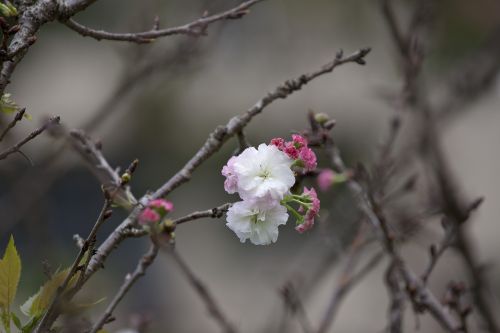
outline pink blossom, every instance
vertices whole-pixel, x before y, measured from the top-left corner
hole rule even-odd
[[[297,149],[298,148],[307,147],[308,144],[307,139],[302,136],[297,134],[293,134],[292,137],[293,143]]]
[[[285,145],[285,142],[283,138],[273,138],[271,141],[271,145],[273,145],[277,147],[278,149],[283,150]]]
[[[292,159],[296,160],[299,156],[299,150],[294,146],[293,142],[287,142],[283,151]]]
[[[333,170],[329,169],[323,169],[319,174],[317,177],[317,183],[319,188],[323,191],[327,191],[331,186],[335,177],[335,174]]]
[[[309,196],[311,201],[312,201],[312,206],[308,211],[308,212],[311,211],[315,214],[313,215],[317,215],[320,209],[320,201],[317,196],[317,194],[314,188],[307,189],[305,186],[304,189],[303,194]]]
[[[318,215],[320,208],[320,201],[317,196],[317,194],[314,188],[308,189],[305,186],[303,194],[304,195],[308,196],[311,201],[311,204],[304,216],[304,222],[296,226],[295,228],[299,233],[303,233],[306,231],[311,229],[314,225],[314,218]]]
[[[152,208],[156,208],[157,211],[160,210],[160,214],[162,214],[162,215],[172,211],[173,209],[173,203],[169,201],[162,199],[155,199],[150,202],[148,206]]]
[[[222,175],[226,177],[226,179],[224,183],[224,189],[225,189],[227,193],[232,194],[236,192],[237,192],[237,185],[238,181],[237,176],[234,169],[234,164],[236,161],[236,157],[234,156],[229,159],[227,163],[222,169]]]
[[[299,157],[303,162],[305,166],[306,170],[310,171],[315,169],[317,165],[317,159],[315,153],[310,148],[306,147],[302,147],[299,153]]]
[[[313,229],[312,228],[314,224],[314,220],[306,220],[305,222],[296,226],[295,229],[298,232],[302,234],[303,233],[311,229]]]
[[[161,217],[156,211],[151,208],[147,207],[141,213],[139,217],[139,223],[141,224],[145,224],[156,223],[160,221]]]

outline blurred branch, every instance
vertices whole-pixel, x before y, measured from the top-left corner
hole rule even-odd
[[[479,313],[483,318],[490,332],[499,332],[499,327],[495,320],[494,311],[488,301],[486,289],[487,283],[482,271],[477,269],[476,258],[472,251],[472,246],[464,228],[464,224],[469,218],[474,202],[471,206],[460,195],[460,190],[451,170],[441,145],[437,122],[438,113],[431,105],[422,90],[417,84],[417,77],[422,60],[421,52],[417,52],[419,61],[415,64],[407,54],[401,52],[400,56],[405,63],[416,66],[411,71],[405,70],[405,95],[412,98],[405,98],[406,104],[414,109],[421,124],[420,130],[417,134],[417,142],[419,146],[419,151],[424,162],[430,169],[438,189],[432,193],[437,193],[440,207],[446,218],[450,220],[456,230],[457,248],[463,257],[476,288],[474,296]],[[496,74],[500,62],[495,54],[500,50],[495,40],[500,34],[498,34],[488,48],[493,61],[485,61],[487,70],[479,74],[476,79],[470,80],[471,84],[469,88],[473,92],[477,90],[486,89],[487,85],[492,81],[490,71]],[[432,258],[429,266],[423,276],[424,283],[440,255],[449,246],[444,243],[436,258]],[[395,29],[390,17],[386,17],[390,29]],[[461,66],[460,71],[464,74],[470,73],[469,69],[464,70]],[[463,91],[455,90],[456,94],[467,96]],[[476,70],[476,65],[471,64],[472,71]],[[385,14],[394,15],[385,9]],[[417,7],[414,15],[419,16]],[[394,42],[399,46],[399,40]],[[471,93],[468,98],[475,95]],[[445,236],[444,242],[448,241]],[[390,3],[385,0],[385,4]]]
[[[404,291],[400,283],[401,279],[399,275],[397,264],[393,260],[387,270],[386,275],[386,283],[388,286],[390,296],[389,323],[389,333],[403,333],[403,325],[404,303],[405,299],[404,295]]]
[[[452,68],[445,82],[447,90],[445,95],[436,107],[437,118],[442,121],[458,114],[491,90],[498,78],[500,70],[500,26],[497,26],[492,32],[487,42],[475,52]]]
[[[239,19],[249,13],[249,8],[254,5],[264,0],[251,0],[245,2],[234,8],[218,14],[209,16],[204,16],[190,23],[180,26],[164,29],[156,29],[156,27],[149,31],[134,33],[113,33],[100,30],[95,30],[78,23],[72,19],[65,21],[66,26],[84,36],[88,36],[100,40],[125,41],[139,43],[149,43],[153,41],[157,38],[173,35],[183,34],[197,37],[206,35],[208,26],[213,23],[218,21],[230,19]]]
[[[325,312],[321,320],[317,333],[325,333],[329,331],[340,305],[347,293],[359,283],[370,272],[375,268],[384,256],[382,252],[377,253],[365,264],[362,267],[358,272],[354,272],[361,253],[360,250],[364,248],[359,241],[354,241],[351,246],[350,253],[344,266],[335,289]]]
[[[409,297],[415,302],[419,304],[422,309],[426,309],[448,332],[458,332],[460,327],[453,316],[451,316],[433,294],[413,272],[405,263],[397,251],[394,241],[394,237],[383,213],[381,207],[378,206],[370,192],[363,187],[358,181],[353,178],[347,181],[347,185],[356,201],[358,207],[373,227],[381,243],[385,248],[385,252],[390,256],[392,261],[396,263],[401,276],[406,284]],[[338,172],[343,173],[348,170],[332,138],[328,133],[329,129],[319,127],[312,135],[314,136],[313,141],[319,142],[323,141],[326,153],[330,159],[332,167]],[[320,331],[323,332],[328,328],[328,321],[326,321],[327,325],[322,325]]]
[[[305,309],[301,300],[292,282],[287,282],[284,286],[280,291],[283,301],[285,305],[290,311],[292,315],[296,315],[304,333],[309,333],[313,332],[311,324],[307,316]]]
[[[374,255],[366,264],[362,266],[358,272],[354,273],[354,264],[353,266],[349,259],[348,262],[345,266],[332,297],[324,315],[321,321],[317,333],[323,333],[327,332],[334,320],[340,305],[342,301],[349,291],[362,281],[365,276],[373,270],[384,257],[384,253],[380,252]]]
[[[14,153],[19,152],[21,147],[27,143],[35,138],[49,128],[54,125],[59,124],[60,120],[60,117],[52,117],[43,125],[29,134],[29,135],[17,143],[15,145],[0,153],[0,160],[2,160],[6,158],[10,155]]]
[[[430,254],[430,259],[428,264],[424,272],[421,277],[422,281],[425,283],[427,283],[431,273],[437,263],[443,254],[452,244],[457,232],[458,227],[457,229],[456,225],[448,223],[445,218],[442,222],[444,229],[445,234],[438,246],[432,244],[429,250]]]
[[[40,322],[34,332],[36,333],[49,331],[52,325],[63,309],[62,305],[70,300],[83,285],[83,278],[88,260],[86,261],[85,266],[81,266],[81,262],[86,253],[89,259],[92,255],[93,250],[96,240],[96,235],[98,230],[104,221],[112,215],[110,209],[112,201],[106,199],[97,219],[87,238],[82,242],[81,247],[69,271],[64,280],[57,290],[55,295]],[[66,290],[70,282],[79,270],[80,274],[75,286],[69,291]],[[64,295],[64,299],[60,298]]]
[[[172,246],[162,247],[162,249],[172,257],[179,267],[189,283],[194,290],[199,296],[204,303],[207,309],[210,314],[220,326],[223,332],[228,333],[233,333],[237,332],[234,326],[226,317],[224,313],[205,284],[194,274],[186,263]]]
[[[158,253],[158,245],[152,243],[149,250],[139,261],[135,270],[132,274],[127,274],[124,282],[115,296],[104,312],[93,326],[90,333],[95,333],[99,331],[104,325],[112,319],[112,314],[117,305],[118,305],[125,295],[135,283],[139,279],[144,276],[148,267],[152,264]]]
[[[81,126],[86,131],[93,132],[108,118],[119,109],[117,106],[126,96],[130,95],[134,88],[144,86],[144,82],[149,79],[154,75],[165,75],[164,72],[169,70],[184,73],[189,66],[194,60],[199,58],[200,54],[204,54],[200,49],[198,40],[190,39],[185,39],[177,44],[174,49],[158,52],[158,54],[142,53],[140,57],[148,60],[137,63],[137,59],[132,59],[124,66],[128,69],[123,73],[119,83],[110,95],[105,101]]]

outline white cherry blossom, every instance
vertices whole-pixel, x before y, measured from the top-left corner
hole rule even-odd
[[[267,245],[276,242],[279,233],[278,226],[286,224],[288,217],[287,209],[278,203],[273,205],[266,201],[250,200],[246,200],[234,203],[227,213],[227,226],[237,235],[241,242],[245,242],[248,238],[254,245]]]
[[[243,200],[262,199],[268,198],[275,201],[281,200],[295,182],[295,177],[291,168],[293,160],[275,146],[271,145],[262,144],[257,148],[251,147],[246,149],[232,161],[232,169],[237,178],[237,186],[238,192]]]

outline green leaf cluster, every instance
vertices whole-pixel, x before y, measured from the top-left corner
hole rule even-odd
[[[0,3],[0,14],[5,17],[14,17],[18,15],[18,13],[17,8],[13,5],[7,0],[2,3]]]
[[[4,93],[1,98],[0,101],[0,112],[7,114],[12,114],[19,111],[20,107],[12,100],[11,95],[10,93]],[[32,117],[28,114],[24,112],[24,118],[31,120]],[[1,8],[2,3],[0,3],[0,12],[2,7]]]
[[[41,286],[37,293],[30,297],[20,308],[21,312],[28,317],[27,322],[23,324],[19,318],[11,309],[17,292],[21,274],[21,259],[17,251],[13,237],[11,236],[2,259],[0,259],[0,320],[5,332],[11,333],[11,323],[13,323],[20,333],[29,333],[34,329],[46,311],[53,301],[59,289],[63,284],[70,271],[70,268],[59,270],[47,281]],[[66,286],[66,290],[73,288],[78,280],[79,274],[74,274]],[[82,309],[96,304],[103,300],[100,300],[89,304],[77,306]]]

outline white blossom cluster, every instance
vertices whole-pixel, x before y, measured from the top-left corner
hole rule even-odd
[[[287,208],[280,203],[288,193],[295,182],[295,177],[291,168],[294,160],[274,145],[260,144],[258,148],[250,147],[244,150],[240,155],[232,157],[222,169],[222,173],[226,178],[224,185],[225,190],[229,193],[238,193],[242,201],[234,203],[227,213],[227,225],[239,238],[244,243],[248,238],[254,245],[265,245],[276,242],[278,235],[278,226],[286,224],[288,217]]]

